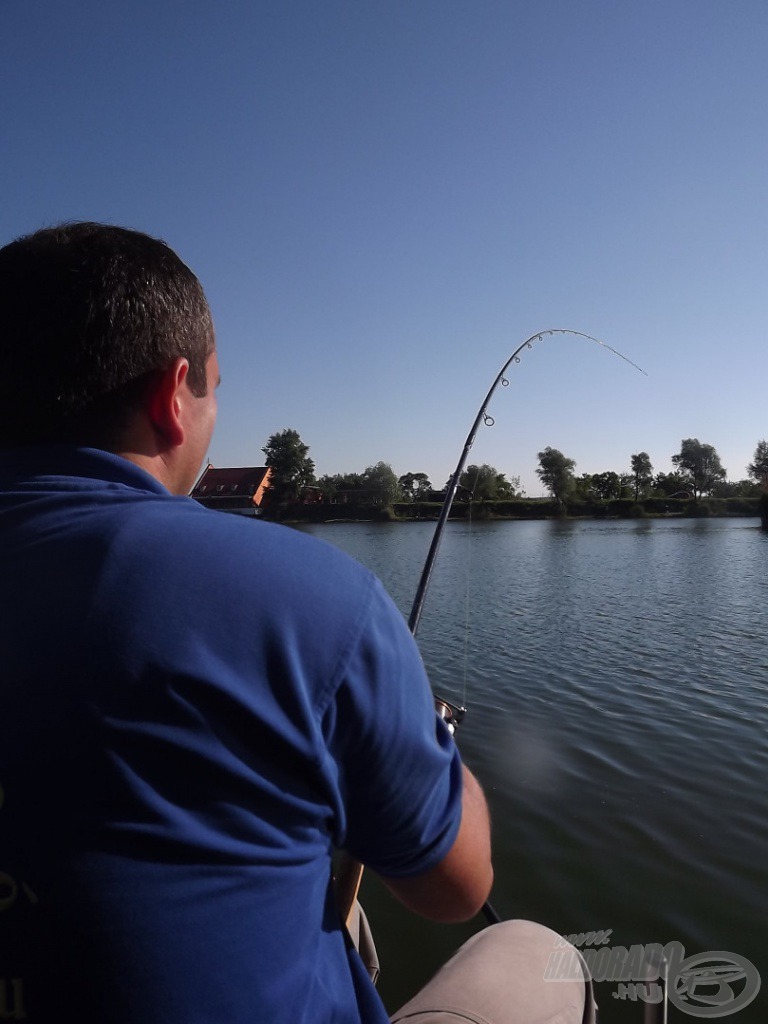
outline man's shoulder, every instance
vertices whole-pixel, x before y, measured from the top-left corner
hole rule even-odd
[[[211,586],[221,585],[233,594],[239,590],[253,592],[268,588],[271,600],[314,605],[319,611],[332,597],[336,609],[339,602],[355,606],[369,599],[365,596],[380,585],[368,570],[345,553],[322,540],[286,526],[206,509],[192,499],[166,497],[139,503],[135,513],[124,517],[119,530],[145,563],[166,565],[177,579],[207,579]]]
[[[145,527],[149,530],[156,528],[160,533],[173,532],[184,542],[193,541],[199,545],[197,549],[202,558],[205,550],[212,554],[232,549],[241,554],[295,560],[301,563],[331,564],[339,571],[368,575],[368,570],[345,553],[327,542],[295,528],[253,517],[248,517],[204,508],[194,499],[182,497],[153,502],[147,508]]]

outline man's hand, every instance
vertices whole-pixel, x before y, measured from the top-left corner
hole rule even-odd
[[[410,909],[428,919],[443,923],[455,923],[468,920],[477,914],[487,899],[493,882],[493,869],[491,861],[490,826],[487,805],[481,787],[469,770],[463,765],[462,816],[458,835],[450,851],[440,863],[425,874],[405,879],[382,878],[384,882],[397,898]]]

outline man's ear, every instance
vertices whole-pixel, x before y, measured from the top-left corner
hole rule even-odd
[[[185,384],[190,365],[186,358],[180,356],[165,370],[159,372],[150,387],[148,398],[147,410],[153,426],[170,447],[177,447],[183,444],[185,437],[182,413],[188,390]]]

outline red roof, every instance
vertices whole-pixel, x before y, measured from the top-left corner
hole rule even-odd
[[[250,497],[256,493],[270,471],[268,467],[251,467],[215,468],[209,465],[199,479],[191,492],[191,498],[208,498],[216,496],[231,496]]]

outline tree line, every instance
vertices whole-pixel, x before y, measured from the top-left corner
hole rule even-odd
[[[627,473],[607,472],[575,476],[575,462],[558,450],[549,447],[538,453],[539,466],[537,475],[553,497],[561,503],[569,499],[591,499],[608,500],[632,497],[636,501],[651,497],[689,497],[697,500],[706,495],[714,497],[753,497],[768,489],[768,442],[761,440],[756,447],[753,462],[747,466],[747,478],[729,483],[716,448],[695,438],[681,440],[680,450],[670,458],[676,469],[670,473],[655,473],[648,453],[644,451],[631,455],[631,471]]]
[[[280,504],[289,504],[304,500],[314,491],[319,492],[323,500],[331,502],[341,500],[385,506],[397,503],[436,500],[439,494],[425,472],[410,472],[398,477],[390,465],[382,461],[368,467],[363,472],[328,474],[316,478],[314,461],[309,457],[309,449],[296,430],[287,429],[271,435],[262,449],[265,455],[265,465],[272,469],[270,489],[271,500]],[[470,465],[461,476],[460,483],[464,496],[480,500],[497,500],[519,496],[519,476],[509,479],[495,468],[485,464],[481,466]]]
[[[680,450],[670,458],[675,468],[671,473],[655,472],[647,452],[632,453],[629,472],[575,473],[576,462],[551,446],[538,453],[537,475],[551,496],[561,504],[569,500],[607,500],[631,498],[636,502],[649,497],[688,497],[696,500],[706,495],[716,497],[751,497],[768,490],[768,440],[759,440],[745,479],[735,482],[726,481],[726,472],[714,447],[695,438],[681,440]],[[397,503],[439,500],[439,495],[425,472],[410,472],[398,477],[390,465],[382,461],[367,467],[362,473],[339,473],[316,478],[314,461],[309,457],[309,449],[296,430],[287,429],[271,435],[262,449],[266,465],[272,469],[270,500],[278,504],[292,504],[313,496],[326,502],[343,501],[385,506]],[[460,478],[460,497],[482,501],[507,500],[522,496],[519,477],[510,477],[487,464],[468,466]]]

